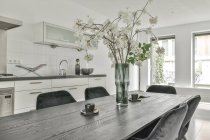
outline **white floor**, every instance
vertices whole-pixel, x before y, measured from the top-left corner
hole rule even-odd
[[[210,140],[210,103],[200,103],[194,115],[192,121],[191,119],[190,127],[186,136],[187,140]]]

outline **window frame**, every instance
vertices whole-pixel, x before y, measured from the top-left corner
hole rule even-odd
[[[191,63],[192,67],[191,66],[192,71],[191,69],[192,75],[191,73],[192,80],[190,81],[192,81],[191,85],[193,85],[191,86],[195,88],[202,87],[208,87],[209,89],[210,85],[210,84],[196,84],[195,81],[195,37],[198,36],[210,35],[210,31],[200,31],[198,32],[193,32],[192,35],[192,50],[191,54],[192,53],[191,61],[192,65]]]
[[[175,64],[176,62],[176,35],[175,34],[171,34],[169,35],[165,35],[157,36],[158,41],[159,40],[163,40],[174,39],[175,41],[175,47],[174,51],[175,55]],[[153,61],[152,57],[153,59],[152,55],[151,55],[149,63],[149,72],[150,70],[149,75],[149,83],[150,85],[155,83],[152,83],[153,80],[152,77],[153,79],[152,74],[152,70],[153,72],[152,65],[152,61]],[[151,37],[153,38],[150,38],[150,39],[151,44],[154,40],[155,42],[155,38]],[[176,70],[176,63],[175,65],[175,72]],[[174,85],[175,85],[176,82],[175,82],[174,83],[171,84]],[[176,73],[175,75],[175,80],[176,81]],[[153,46],[152,48],[152,53],[153,51]]]

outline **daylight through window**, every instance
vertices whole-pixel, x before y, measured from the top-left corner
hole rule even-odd
[[[158,45],[154,46],[152,52],[151,66],[152,70],[151,78],[152,84],[174,84],[175,82],[175,36],[168,36],[166,37],[160,37],[158,41]]]

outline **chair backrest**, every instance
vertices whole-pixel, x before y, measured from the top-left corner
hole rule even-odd
[[[108,96],[109,96],[109,94],[105,88],[103,87],[93,87],[91,88],[87,88],[85,91],[85,100],[87,100],[101,97]]]
[[[151,85],[147,90],[146,92],[162,93],[173,94],[177,94],[176,89],[175,88],[171,86],[161,85]]]
[[[183,138],[185,135],[188,129],[190,121],[199,103],[201,99],[200,95],[198,95],[192,98],[187,101],[186,102],[188,106],[188,110],[186,114],[185,118],[182,124],[179,134],[179,139]]]
[[[51,92],[40,94],[37,98],[37,102],[36,107],[37,111],[39,109],[41,109],[54,106],[70,103],[76,102],[76,101],[71,95],[69,92],[62,90],[62,91]]]
[[[179,106],[180,107],[172,110],[171,110],[164,115],[160,120],[148,137],[147,136],[146,140],[174,140],[178,138],[178,134],[183,121],[187,112],[188,107],[186,103],[183,104]]]

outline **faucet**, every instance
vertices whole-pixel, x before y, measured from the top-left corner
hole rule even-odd
[[[62,63],[64,63],[64,61],[67,65],[68,68],[68,61],[66,60],[61,60],[60,64],[59,65],[59,75],[62,76],[66,76],[67,67],[66,69],[62,68]]]

